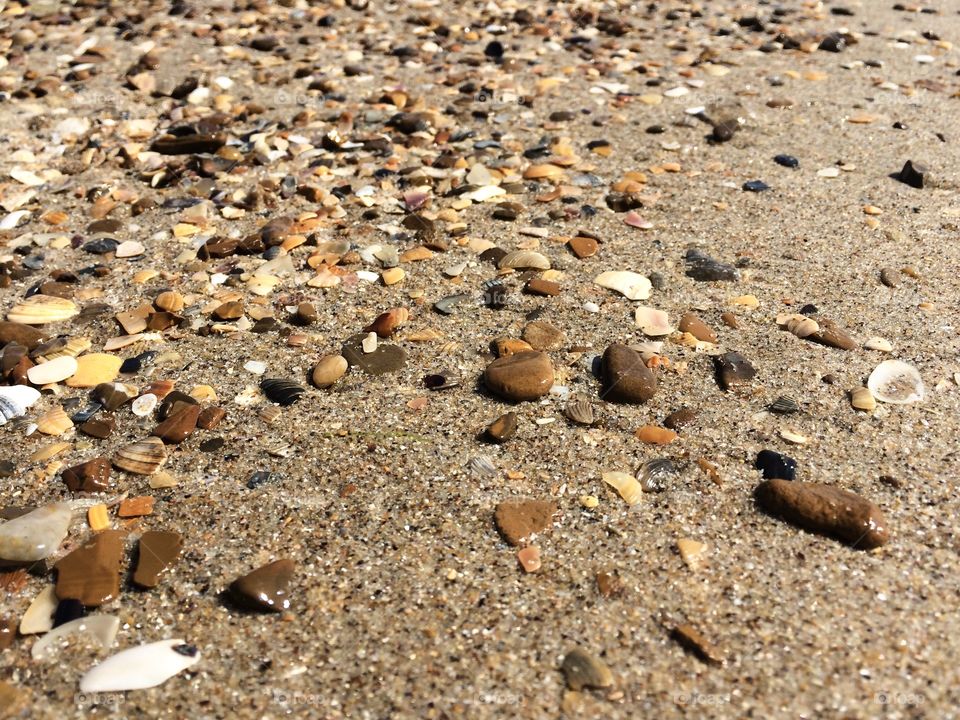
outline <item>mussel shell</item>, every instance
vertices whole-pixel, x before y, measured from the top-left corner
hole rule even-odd
[[[259,384],[261,389],[269,400],[282,406],[288,406],[293,404],[299,400],[300,396],[306,392],[306,388],[298,383],[289,379],[275,378],[265,379]]]
[[[768,408],[773,412],[781,414],[792,414],[800,411],[800,407],[796,400],[787,396],[778,396]]]

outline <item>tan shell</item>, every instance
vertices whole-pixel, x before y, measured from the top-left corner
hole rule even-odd
[[[642,499],[643,491],[641,484],[631,473],[617,471],[602,473],[602,480],[606,483],[614,488],[628,505],[635,505]]]
[[[523,176],[526,179],[539,179],[560,177],[563,173],[563,169],[556,165],[548,163],[531,165],[524,171]]]
[[[777,317],[777,323],[785,329],[800,338],[805,338],[820,331],[820,326],[815,320],[807,316],[800,314],[784,314]]]
[[[119,469],[135,474],[144,475],[150,475],[156,472],[167,460],[167,453],[163,440],[158,437],[150,437],[119,448],[112,459],[113,465]]]
[[[38,294],[30,297],[14,306],[6,316],[9,321],[33,325],[38,325],[66,320],[78,315],[79,309],[72,300],[46,295]]]
[[[76,372],[66,380],[67,387],[83,388],[94,387],[102,383],[112,382],[118,376],[123,360],[117,356],[105,353],[92,353],[80,356],[77,360],[78,364]]]
[[[183,296],[179,292],[173,291],[166,291],[159,294],[154,301],[154,305],[160,310],[173,313],[178,313],[183,310],[185,304]]]
[[[546,270],[550,269],[550,261],[545,256],[538,252],[527,250],[519,250],[508,253],[498,263],[498,268],[527,269],[533,269]]]
[[[666,312],[646,306],[637,306],[635,313],[635,322],[637,327],[647,336],[656,337],[667,335],[673,332],[674,328],[670,324],[668,316]]]
[[[79,337],[71,337],[66,342],[64,346],[58,349],[45,354],[43,357],[49,361],[64,356],[76,357],[90,348],[92,344],[89,338]]]
[[[62,408],[58,406],[48,412],[38,419],[36,423],[38,432],[47,435],[56,436],[65,432],[75,425]]]
[[[566,406],[565,411],[566,416],[572,421],[578,424],[585,425],[592,425],[595,420],[595,415],[592,404],[589,399],[583,396],[578,396],[570,400]]]

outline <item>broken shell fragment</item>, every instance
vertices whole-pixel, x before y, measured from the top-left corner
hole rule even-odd
[[[602,473],[601,477],[603,481],[615,489],[626,503],[631,506],[637,504],[642,499],[643,489],[639,481],[630,473],[617,471]]]
[[[605,271],[594,278],[594,283],[600,286],[620,293],[630,300],[644,300],[650,297],[652,286],[651,281],[645,276],[629,271]]]
[[[80,682],[80,690],[84,693],[120,692],[153,687],[161,684],[178,673],[196,664],[201,656],[197,648],[187,644],[181,639],[169,639],[127,649],[112,656],[95,666],[84,675]]]
[[[907,404],[922,401],[926,392],[920,373],[911,365],[899,360],[888,360],[881,363],[871,374],[868,379],[867,387],[876,399],[884,403],[897,404]]]
[[[498,263],[498,268],[523,269],[530,269],[547,270],[551,267],[550,262],[545,256],[538,252],[526,250],[519,250],[508,253]]]
[[[668,335],[674,330],[669,321],[667,313],[647,306],[638,306],[635,312],[635,321],[636,325],[645,335],[653,337]]]
[[[33,405],[41,396],[40,391],[25,385],[17,385],[8,387],[0,387],[0,425],[4,425],[10,420],[24,415],[29,407]]]

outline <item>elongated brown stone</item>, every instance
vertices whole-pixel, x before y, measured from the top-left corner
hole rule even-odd
[[[46,336],[44,332],[24,323],[9,321],[0,321],[0,347],[12,342],[25,346],[28,350],[32,350],[40,344]]]
[[[486,369],[484,375],[484,383],[492,392],[506,399],[515,401],[534,400],[548,393],[554,382],[554,369],[548,356],[541,352],[520,352],[493,361]]]
[[[287,587],[293,575],[294,567],[293,560],[281,559],[265,565],[235,580],[230,587],[230,593],[236,603],[245,608],[262,612],[280,612],[289,608],[290,600],[288,596]]]
[[[186,439],[196,429],[201,410],[200,405],[192,405],[182,404],[181,409],[157,425],[152,434],[167,443],[178,444]]]
[[[153,588],[158,584],[160,574],[171,566],[178,559],[183,547],[183,538],[178,532],[148,531],[141,536],[138,546],[138,559],[132,582],[143,588]]]
[[[774,479],[760,483],[755,492],[755,498],[760,507],[767,512],[780,517],[804,529],[837,537],[853,547],[860,549],[872,549],[887,543],[890,537],[887,524],[880,509],[875,504],[856,494],[830,485]]]
[[[122,558],[124,532],[116,530],[106,530],[97,534],[87,543],[71,552],[56,563],[55,567],[57,571],[56,594],[59,599],[77,599],[86,607],[96,607],[118,596],[120,585],[120,565]]]

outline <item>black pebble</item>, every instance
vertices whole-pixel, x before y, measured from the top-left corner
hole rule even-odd
[[[758,453],[756,461],[756,468],[760,470],[764,479],[783,479],[791,481],[795,479],[797,461],[785,455],[769,450],[763,450]]]
[[[86,614],[83,604],[77,599],[68,598],[60,601],[57,606],[54,617],[53,626],[57,627],[66,623],[85,616]]]
[[[785,154],[779,154],[774,157],[774,161],[781,166],[794,169],[799,167],[799,160],[793,156]]]
[[[762,192],[770,189],[770,186],[760,180],[752,180],[744,183],[742,189],[749,192]]]

